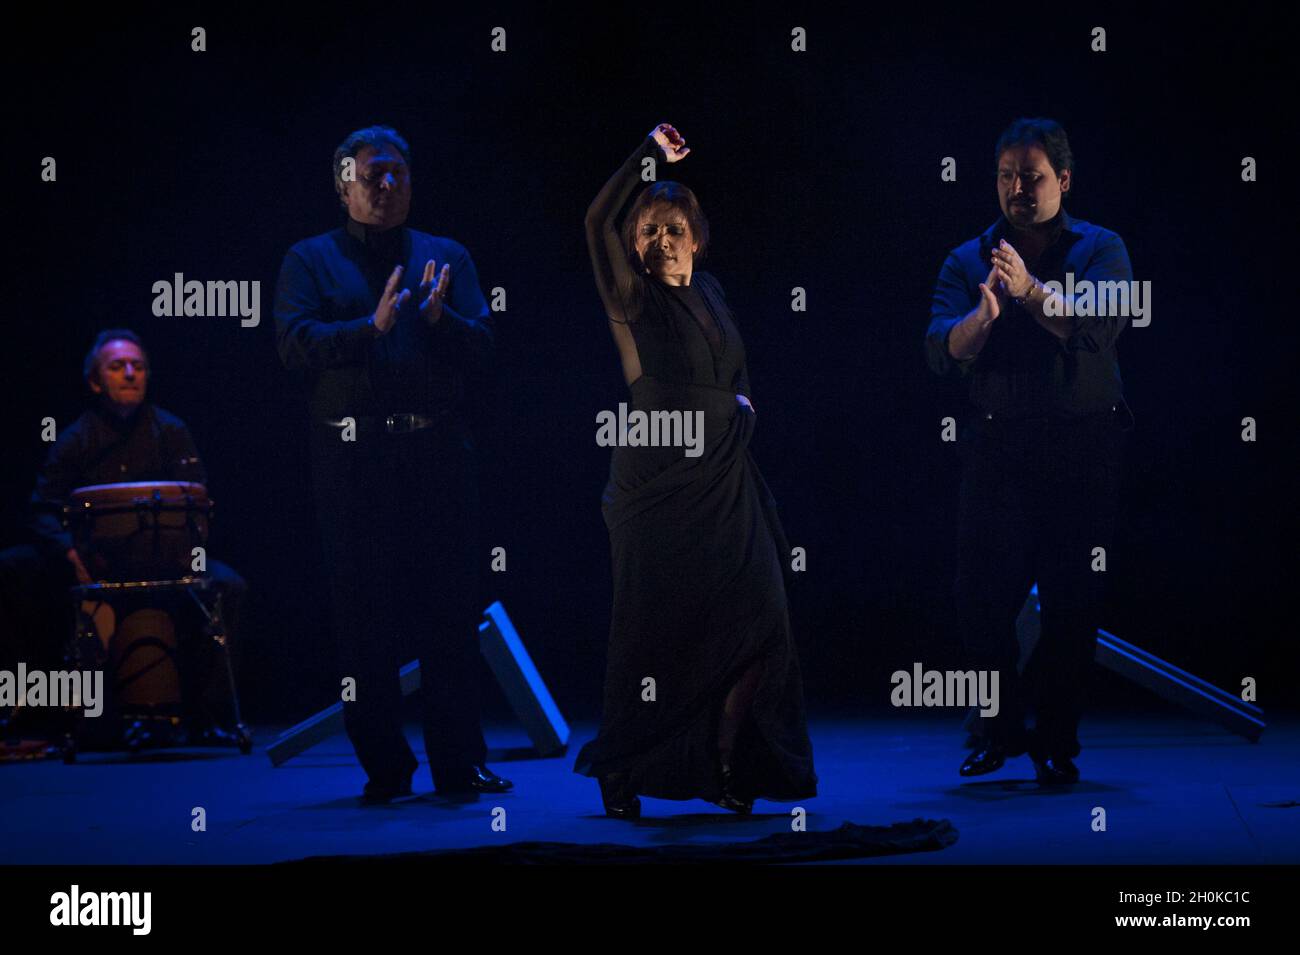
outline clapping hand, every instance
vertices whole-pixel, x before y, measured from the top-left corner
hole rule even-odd
[[[998,267],[994,265],[984,283],[980,283],[981,300],[978,307],[980,324],[985,325],[998,318],[1002,309],[1002,303],[1000,293],[1001,287],[998,281],[999,272]]]
[[[419,312],[429,325],[435,325],[441,317],[443,302],[450,285],[450,264],[444,264],[440,272],[437,270],[435,261],[431,258],[426,264],[420,288],[423,299]]]
[[[1031,291],[1034,283],[1022,258],[1011,244],[1003,239],[991,253],[994,268],[1005,292],[1013,298],[1021,299]]]
[[[390,276],[372,318],[374,326],[380,334],[385,334],[392,328],[396,321],[397,314],[401,307],[409,298],[411,294],[408,289],[397,290],[403,271],[403,266],[397,265]]]

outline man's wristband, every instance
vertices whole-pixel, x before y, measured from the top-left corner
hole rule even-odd
[[[1013,296],[1013,301],[1019,306],[1024,307],[1032,295],[1040,286],[1038,280],[1030,275],[1031,282],[1030,287],[1023,296],[1017,297]]]

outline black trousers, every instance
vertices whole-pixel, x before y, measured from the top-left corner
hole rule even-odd
[[[73,567],[64,556],[44,553],[33,546],[24,544],[0,550],[0,669],[11,669],[21,659],[29,668],[47,670],[62,668],[63,652],[74,625],[74,613],[68,589],[77,582]]]
[[[1117,411],[1074,420],[1044,418],[1006,422],[981,416],[963,432],[960,448],[964,466],[960,494],[958,566],[955,593],[968,667],[999,672],[999,714],[981,719],[986,736],[1016,755],[1028,751],[1040,758],[1077,756],[1080,751],[1077,731],[1092,670],[1106,573],[1093,570],[1095,548],[1104,548],[1109,559],[1117,512],[1127,412],[1122,404]],[[1039,642],[1022,676],[1016,669],[1020,650],[1014,624],[1034,581],[1038,581],[1042,628]],[[1037,713],[1033,732],[1025,730],[1026,713],[1032,707]]]
[[[478,628],[481,615],[475,454],[467,435],[451,422],[448,426],[398,434],[358,428],[355,442],[342,442],[339,428],[314,424],[312,440],[314,494],[331,599],[341,678],[355,680],[354,699],[344,694],[345,727],[360,762],[372,783],[389,785],[407,782],[419,765],[402,732],[400,667],[413,658],[421,663],[420,711],[426,752],[435,785],[450,774],[487,759],[480,722]]]

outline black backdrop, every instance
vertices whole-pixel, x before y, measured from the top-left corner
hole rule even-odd
[[[483,436],[488,545],[507,548],[509,570],[492,581],[566,715],[597,715],[610,599],[608,546],[598,504],[610,452],[595,445],[595,415],[625,397],[615,353],[590,276],[581,219],[593,192],[656,121],[673,121],[689,139],[693,155],[670,171],[697,190],[715,233],[707,268],[722,280],[747,343],[759,422],[754,452],[779,501],[790,538],[810,555],[791,602],[810,706],[819,711],[885,706],[893,669],[959,664],[950,597],[958,468],[954,447],[939,441],[940,419],[966,410],[959,390],[930,376],[920,350],[933,283],[946,251],[995,221],[992,144],[1013,117],[1048,114],[1065,124],[1078,161],[1070,212],[1121,233],[1139,278],[1153,281],[1153,323],[1122,335],[1121,363],[1135,416],[1120,536],[1111,558],[1110,630],[1227,687],[1257,676],[1265,708],[1297,695],[1293,618],[1295,326],[1280,273],[1290,208],[1282,146],[1282,28],[1267,15],[1196,20],[1181,11],[1135,19],[1097,10],[1012,15],[913,7],[905,20],[865,20],[846,9],[766,16],[753,7],[668,13],[487,7],[463,17],[440,7],[306,8],[299,14],[178,5],[60,18],[15,34],[7,87],[17,100],[8,170],[20,204],[8,224],[9,412],[4,442],[2,542],[18,539],[23,504],[42,454],[40,418],[69,423],[83,405],[79,360],[97,329],[126,324],[144,335],[155,369],[150,398],[188,421],[205,458],[220,511],[210,550],[251,581],[242,677],[246,708],[255,719],[296,719],[337,696],[310,504],[302,397],[277,361],[271,312],[275,277],[288,245],[340,223],[328,162],[346,132],[378,121],[395,125],[413,144],[413,227],[457,238],[472,251],[484,288],[505,287],[494,418]],[[176,272],[198,279],[261,281],[261,326],[243,329],[237,318],[153,318],[151,284]],[[1105,675],[1100,694],[1134,705],[1147,697]],[[808,53],[790,52],[791,27],[808,28]],[[41,157],[57,158],[58,182],[39,182]],[[1257,418],[1259,442],[1240,441],[1240,419]],[[1242,183],[1239,163],[1255,156],[1260,181]],[[791,287],[807,289],[808,312],[790,311]],[[1107,28],[1108,51],[1090,51],[1090,29]],[[492,27],[507,28],[507,53],[490,51]],[[190,51],[191,27],[207,29],[207,52]],[[939,180],[944,156],[957,159],[957,182]]]

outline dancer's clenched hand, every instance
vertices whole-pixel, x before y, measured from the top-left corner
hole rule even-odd
[[[668,162],[673,163],[679,161],[689,154],[690,150],[685,144],[685,139],[673,126],[667,123],[660,123],[650,134],[664,151]]]

